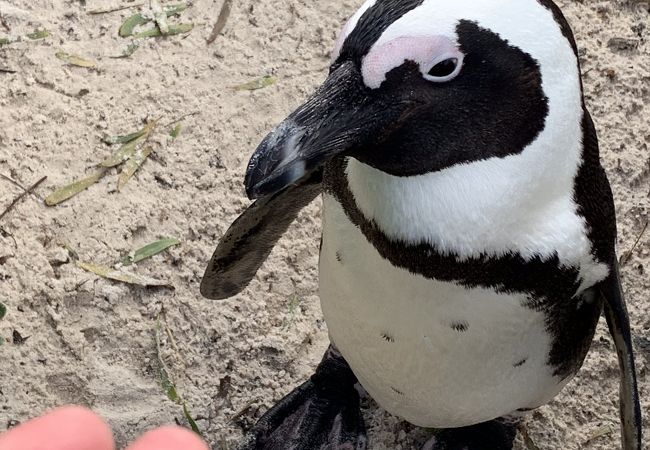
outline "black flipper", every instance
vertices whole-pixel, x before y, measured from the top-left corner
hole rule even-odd
[[[231,297],[242,291],[249,283],[268,256],[278,240],[297,216],[299,212],[321,193],[322,170],[318,170],[279,192],[256,201],[235,220],[221,240],[213,255],[202,280],[200,291],[203,296],[210,299],[223,299]]]
[[[365,450],[367,446],[366,432],[360,409],[360,398],[355,386],[357,380],[347,363],[337,351],[330,347],[310,380],[298,387],[267,412],[247,434],[238,450]]]
[[[609,329],[615,343],[620,369],[620,410],[622,433],[622,450],[642,450],[642,419],[638,392],[634,358],[628,312],[624,301],[620,279],[618,264],[614,262],[612,271],[606,280],[600,283],[599,287],[605,301],[605,314]]]
[[[512,450],[518,427],[518,422],[513,419],[499,419],[466,427],[454,429],[444,429],[437,433],[421,450]]]

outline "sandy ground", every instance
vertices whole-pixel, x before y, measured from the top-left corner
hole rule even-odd
[[[121,445],[145,430],[170,421],[187,425],[180,406],[168,399],[160,384],[156,340],[157,318],[164,309],[169,333],[161,333],[161,356],[203,435],[216,448],[231,448],[240,434],[267,408],[311,374],[328,341],[317,297],[317,265],[320,201],[305,209],[245,293],[226,301],[212,302],[199,297],[198,285],[213,248],[232,220],[247,206],[242,184],[246,160],[261,138],[325,78],[329,51],[340,26],[362,1],[235,0],[224,33],[211,45],[205,45],[222,0],[197,0],[180,18],[196,25],[189,35],[147,40],[130,59],[114,59],[130,42],[117,36],[119,25],[134,9],[93,16],[85,11],[116,5],[112,2],[48,0],[0,0],[0,37],[23,35],[41,27],[53,35],[38,41],[24,40],[0,48],[0,67],[16,73],[0,72],[0,173],[29,186],[46,174],[47,180],[0,221],[0,300],[9,310],[0,324],[0,334],[6,342],[0,348],[0,430],[61,404],[78,403],[92,407],[111,423]],[[628,1],[562,2],[580,45],[587,101],[599,129],[603,159],[616,193],[620,251],[630,250],[647,221],[650,205],[650,58],[648,2]],[[530,437],[540,449],[618,449],[618,368],[611,338],[602,323],[583,371],[554,402],[531,415],[527,422]],[[175,142],[167,135],[170,127],[161,127],[152,140],[155,154],[119,193],[116,189],[117,170],[110,171],[97,185],[58,207],[47,208],[41,200],[56,187],[94,171],[93,167],[114,150],[100,142],[102,136],[134,131],[146,120],[161,117],[162,125],[191,112]],[[650,428],[650,297],[648,232],[622,269],[635,339],[646,428]],[[136,272],[170,282],[175,289],[135,287],[103,279],[77,268],[66,247],[74,250],[82,261],[109,265],[133,249],[164,236],[178,237],[183,244],[137,265]],[[417,449],[427,438],[429,432],[417,429],[368,404],[364,407],[374,449]],[[59,49],[96,60],[97,70],[68,66],[54,56]],[[268,74],[277,76],[278,84],[253,92],[238,92],[232,86]],[[22,191],[0,177],[0,212]],[[611,424],[614,431],[584,443]],[[27,341],[14,341],[15,330]]]

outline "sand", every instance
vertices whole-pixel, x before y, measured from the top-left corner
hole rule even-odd
[[[122,4],[117,2],[46,0],[0,0],[0,36],[22,36],[40,27],[51,31],[51,37],[34,41],[26,39],[0,48],[0,68],[16,72],[0,72],[0,172],[27,187],[45,175],[48,179],[0,220],[0,300],[9,310],[0,327],[5,343],[0,348],[0,430],[64,403],[87,404],[109,421],[121,446],[147,429],[166,423],[187,424],[179,405],[168,399],[160,383],[156,331],[162,310],[169,330],[160,334],[160,355],[202,433],[214,448],[229,448],[268,407],[309,376],[328,343],[317,297],[317,261],[321,203],[317,200],[300,215],[247,290],[233,299],[215,302],[202,299],[198,289],[203,271],[217,242],[233,219],[249,204],[243,193],[243,175],[249,155],[260,140],[325,78],[330,49],[341,25],[362,0],[308,2],[236,0],[224,31],[211,46],[205,44],[221,7],[221,0],[198,0],[173,23],[192,22],[196,26],[188,35],[146,40],[130,59],[114,59],[130,42],[116,35],[120,25],[135,9],[90,16],[86,11]],[[630,1],[561,2],[580,44],[587,101],[599,130],[603,161],[615,189],[621,253],[630,250],[647,221],[650,204],[650,130],[649,3]],[[556,400],[527,417],[527,432],[540,449],[619,449],[618,415],[618,368],[612,341],[602,322],[585,367]],[[112,170],[97,184],[59,207],[46,207],[41,198],[74,179],[93,173],[96,164],[115,150],[100,142],[103,136],[135,131],[148,119],[158,119],[161,125],[151,142],[155,153],[119,193],[116,189],[118,170]],[[650,428],[650,297],[648,232],[640,241],[622,270],[635,341],[646,428]],[[66,246],[83,261],[110,265],[128,252],[161,237],[177,237],[183,244],[136,265],[135,272],[169,282],[173,288],[143,288],[103,279],[78,268]],[[418,449],[430,433],[410,426],[367,403],[364,407],[373,449]],[[96,60],[98,69],[73,68],[54,57],[59,50]],[[232,90],[232,86],[269,74],[277,77],[278,84],[253,92]],[[0,177],[0,212],[23,191]],[[170,122],[190,112],[176,141],[169,137]],[[610,424],[614,431],[584,443]],[[14,343],[15,330],[26,341]]]

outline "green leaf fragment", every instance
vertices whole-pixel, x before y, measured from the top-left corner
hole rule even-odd
[[[155,128],[157,123],[156,121],[152,121],[140,130],[126,135],[120,136],[105,137],[103,141],[110,144],[115,143],[124,143],[120,149],[112,155],[99,164],[103,167],[114,167],[132,158],[136,151],[138,145],[147,139]]]
[[[178,25],[169,25],[168,33],[165,35],[175,35],[187,33],[193,29],[194,25],[192,24],[180,24]],[[159,37],[163,35],[160,29],[156,27],[152,29],[144,31],[133,36],[136,38],[142,38]]]
[[[172,139],[176,139],[179,136],[182,129],[182,125],[183,124],[179,123],[170,131],[170,137],[171,135]]]
[[[137,42],[133,42],[126,47],[119,56],[112,56],[113,59],[127,58],[133,55],[138,48],[139,48],[139,44]]]
[[[1,320],[5,317],[7,310],[6,306],[4,304],[0,303],[0,320]]]
[[[37,40],[46,38],[52,35],[51,34],[48,30],[42,29],[44,30],[36,30],[33,32],[26,35],[27,38],[33,40]]]
[[[180,403],[182,400],[167,370],[161,354],[161,350],[160,335],[162,332],[161,316],[165,317],[162,311],[157,318],[156,325],[156,332],[155,336],[156,342],[156,354],[159,365],[158,371],[161,385],[163,388],[168,398],[175,403]]]
[[[137,150],[126,162],[122,171],[118,179],[118,192],[126,184],[153,151],[151,147],[145,147],[145,148]]]
[[[113,167],[123,163],[131,158],[136,152],[138,145],[143,142],[146,138],[143,134],[137,138],[122,145],[119,150],[110,156],[100,163],[101,166],[106,168]]]
[[[132,35],[134,30],[137,26],[145,24],[151,21],[151,19],[145,18],[142,14],[138,13],[132,16],[131,16],[124,21],[119,30],[119,36],[123,37],[127,37]]]
[[[96,64],[94,61],[61,51],[59,51],[54,55],[59,59],[67,63],[68,64],[80,67],[89,68],[95,68]]]
[[[190,425],[191,429],[198,435],[201,436],[200,430],[199,430],[198,426],[195,421],[192,417],[185,402],[183,402],[183,412],[185,417]]]
[[[163,388],[168,398],[172,401],[176,403],[180,402],[180,396],[179,396],[175,386],[172,382],[164,366],[160,365],[159,371],[160,381]]]
[[[0,38],[0,46],[6,45],[11,43],[12,41],[10,39],[6,38]]]
[[[114,269],[110,267],[77,261],[77,266],[82,269],[95,274],[101,277],[130,284],[142,286],[170,286],[170,284],[164,281],[124,271]]]
[[[178,245],[181,243],[178,239],[170,238],[163,239],[150,243],[130,254],[122,258],[121,262],[125,267],[156,255],[171,247]]]
[[[119,36],[124,37],[132,36],[136,27],[146,24],[152,21],[152,18],[146,17],[139,13],[131,16],[124,21],[119,30]],[[176,5],[172,5],[163,7],[164,16],[168,17],[178,15],[188,7],[187,4],[180,4]],[[138,35],[135,37],[144,37],[139,35]],[[170,30],[173,26],[169,26]]]
[[[110,136],[106,136],[101,140],[105,143],[110,145],[115,144],[122,143],[120,144],[128,143],[144,135],[147,131],[146,127],[138,131],[126,135]]]
[[[238,91],[243,91],[247,90],[249,91],[261,89],[272,85],[276,83],[277,79],[272,76],[268,75],[256,80],[255,80],[235,86],[234,85],[234,89]]]
[[[169,17],[177,15],[178,15],[183,11],[187,9],[188,5],[186,4],[177,4],[179,5],[174,5],[166,6],[163,8],[168,18]]]
[[[105,170],[101,170],[88,177],[72,183],[61,188],[55,191],[44,199],[47,206],[53,206],[63,202],[78,194],[100,180],[106,171]]]

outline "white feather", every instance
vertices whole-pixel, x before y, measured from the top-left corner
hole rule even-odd
[[[384,409],[419,426],[443,428],[471,425],[511,413],[517,409],[538,407],[553,398],[567,381],[553,376],[553,369],[546,364],[550,349],[550,337],[545,329],[544,314],[524,306],[525,295],[500,294],[490,289],[469,289],[450,283],[430,280],[394,266],[384,259],[349,220],[336,200],[328,195],[324,195],[323,245],[320,262],[320,293],[323,311],[332,341],[349,363],[365,389]],[[465,332],[453,330],[454,322],[468,326]],[[525,358],[525,364],[514,366]]]

